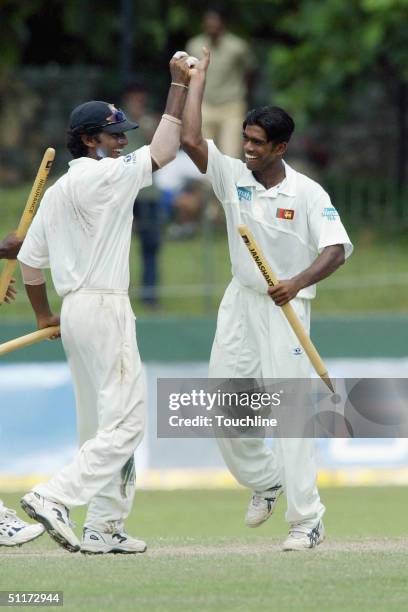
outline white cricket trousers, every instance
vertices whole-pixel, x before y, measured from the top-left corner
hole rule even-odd
[[[136,341],[135,318],[127,294],[123,292],[102,292],[83,289],[67,295],[64,299],[61,314],[61,331],[63,344],[71,371],[75,392],[80,449],[72,463],[61,470],[46,484],[39,485],[33,489],[45,497],[70,507],[89,504],[85,525],[102,531],[121,530],[125,519],[131,510],[135,489],[134,466],[134,451],[142,440],[144,428],[144,392],[141,363]]]
[[[262,294],[244,287],[234,278],[226,290],[219,309],[216,334],[212,349],[209,372],[210,378],[310,378],[310,363],[305,353],[298,354],[299,342],[281,310],[266,293]],[[263,491],[278,484],[283,486],[287,501],[286,521],[292,524],[302,522],[302,529],[307,530],[314,527],[325,511],[320,499],[316,484],[317,476],[314,440],[305,438],[276,438],[271,449],[262,438],[216,438],[227,466],[240,484],[255,491]],[[310,301],[296,298],[291,303],[306,329],[310,329]]]

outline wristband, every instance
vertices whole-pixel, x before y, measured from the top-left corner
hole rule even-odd
[[[180,83],[172,82],[171,81],[171,85],[173,85],[185,88],[186,89],[188,89],[188,86]]]
[[[163,113],[162,118],[173,123],[178,124],[176,125],[181,125],[182,123],[180,119],[168,114],[164,114]]]

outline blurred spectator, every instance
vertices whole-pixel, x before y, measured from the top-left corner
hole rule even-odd
[[[242,122],[247,110],[247,97],[250,92],[255,73],[255,60],[251,49],[247,42],[226,30],[226,24],[223,11],[217,8],[207,9],[203,17],[203,33],[193,38],[186,43],[186,52],[201,59],[203,46],[208,47],[211,53],[211,62],[207,76],[207,81],[202,110],[203,118],[203,133],[205,137],[213,139],[220,150],[225,154],[237,158],[242,156]]]
[[[158,259],[161,243],[161,230],[162,218],[160,206],[160,191],[153,185],[140,191],[134,205],[134,231],[139,237],[142,262],[142,272],[140,281],[141,287],[141,299],[149,308],[156,308],[158,304],[157,290],[158,278]],[[151,142],[155,129],[160,119],[147,110],[148,93],[145,87],[140,83],[132,83],[126,87],[122,97],[125,111],[130,120],[136,121],[139,125],[138,129],[130,131],[126,134],[129,142],[128,151],[133,151]]]
[[[133,82],[126,87],[123,94],[123,104],[127,112],[139,125],[138,130],[132,130],[132,139],[128,135],[129,146],[135,144],[135,147],[131,149],[132,151],[151,141],[160,118],[152,114],[148,109],[148,91],[141,82]]]
[[[203,176],[185,153],[181,149],[177,154],[176,159],[154,174],[154,180],[161,193],[161,207],[166,213],[167,218],[173,222],[169,225],[168,238],[175,240],[191,238],[197,231],[204,201]]]

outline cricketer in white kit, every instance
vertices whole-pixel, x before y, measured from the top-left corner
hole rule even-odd
[[[189,69],[185,53],[179,53],[169,62],[172,81],[164,114],[151,143],[124,157],[121,150],[128,144],[125,132],[138,126],[128,121],[123,112],[107,102],[89,101],[75,108],[70,117],[68,146],[74,158],[69,165],[69,170],[46,192],[19,254],[26,289],[36,315],[38,327],[43,328],[59,322],[49,308],[42,269],[50,267],[55,289],[63,299],[61,315],[61,336],[72,375],[76,400],[80,448],[73,461],[45,483],[39,485],[22,498],[22,506],[31,517],[41,522],[56,542],[71,552],[100,553],[133,553],[146,551],[146,543],[124,533],[124,521],[131,510],[135,488],[134,451],[142,439],[144,427],[144,394],[141,365],[135,334],[135,319],[127,293],[129,284],[129,256],[134,201],[139,190],[151,184],[153,171],[174,159],[180,142],[181,118],[189,80]],[[76,537],[69,519],[69,508],[88,503],[82,543]]]
[[[201,103],[209,59],[208,52],[204,49],[204,57],[194,69],[183,117],[182,145],[201,171],[205,173],[225,211],[233,278],[221,302],[209,368],[210,378],[309,378],[311,373],[310,363],[292,329],[279,307],[290,301],[306,330],[310,329],[310,304],[316,293],[315,283],[335,271],[352,252],[352,244],[328,195],[319,184],[291,168],[282,158],[294,127],[293,121],[285,111],[276,107],[265,107],[248,112],[243,125],[245,162],[223,155],[211,141],[205,141],[201,133]],[[283,546],[284,551],[312,548],[324,540],[323,516],[325,509],[320,499],[316,484],[317,474],[313,439],[277,438],[272,449],[260,438],[216,438],[227,465],[238,482],[253,490],[245,521],[248,527],[257,527],[270,517],[280,495],[284,492],[287,502],[286,520],[290,525],[288,537]],[[236,228],[243,223],[249,228],[278,278],[283,279],[277,286],[268,289],[261,273],[247,250]]]
[[[5,506],[0,498],[0,546],[20,546],[35,539],[44,533],[44,527],[40,524],[29,524],[21,520],[17,515],[15,511]],[[0,259],[15,259],[23,243],[13,232],[0,241]],[[14,301],[16,292],[13,286],[13,280],[5,294],[5,303],[10,303]]]

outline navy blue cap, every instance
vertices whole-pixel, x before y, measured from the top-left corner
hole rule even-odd
[[[72,132],[83,133],[94,133],[101,131],[112,133],[125,132],[139,127],[136,122],[132,122],[127,119],[125,114],[121,109],[117,109],[113,104],[101,101],[88,101],[74,108],[70,116],[69,127]]]

